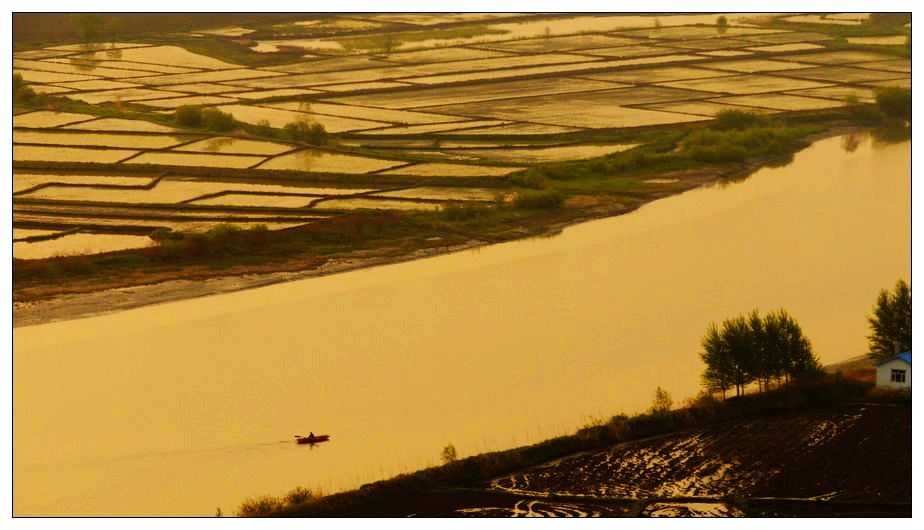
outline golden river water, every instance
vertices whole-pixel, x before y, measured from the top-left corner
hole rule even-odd
[[[879,146],[865,139],[848,152],[844,138],[829,138],[801,151],[787,167],[762,169],[743,182],[701,189],[653,202],[630,214],[569,227],[559,236],[507,243],[433,258],[87,318],[14,329],[14,512],[18,515],[165,515],[231,513],[245,496],[283,493],[298,484],[331,492],[437,463],[441,448],[451,441],[462,456],[533,442],[573,430],[593,418],[644,409],[659,384],[679,400],[697,393],[702,366],[697,356],[699,340],[708,323],[751,310],[785,308],[799,320],[824,364],[864,353],[867,315],[880,289],[910,275],[910,142]],[[331,441],[313,448],[294,444],[293,434],[330,433]]]

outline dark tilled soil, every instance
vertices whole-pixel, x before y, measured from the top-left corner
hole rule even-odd
[[[516,495],[495,491],[451,490],[418,492],[392,499],[387,503],[382,503],[364,508],[360,513],[337,515],[347,515],[367,517],[538,517],[618,517],[628,515],[634,506],[633,502],[583,501],[547,499]]]
[[[801,498],[872,503],[911,503],[911,406],[887,406],[868,404],[851,404],[832,408],[743,420],[663,437],[620,444],[608,450],[576,456],[494,481],[492,487],[525,494],[550,493],[639,498],[688,496]]]
[[[752,515],[771,517],[906,517],[912,517],[912,509],[910,504],[893,505],[886,504],[851,503],[829,502],[807,502],[764,500],[750,500],[748,504],[752,510]]]
[[[579,454],[491,481],[484,488],[394,491],[386,497],[323,513],[327,516],[422,517],[730,517],[911,517],[911,404],[852,403],[820,407],[798,412],[772,413],[685,432],[619,444],[605,450]]]

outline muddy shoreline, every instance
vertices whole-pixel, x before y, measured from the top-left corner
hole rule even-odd
[[[712,184],[718,179],[741,178],[771,164],[781,157],[751,162],[740,171],[705,174],[692,170],[693,175],[683,185],[661,194],[653,194],[642,201],[630,204],[619,202],[593,201],[594,197],[578,197],[574,199],[591,199],[588,205],[578,203],[569,218],[536,228],[516,228],[469,239],[461,243],[427,248],[384,248],[374,252],[356,251],[324,261],[319,265],[310,264],[298,270],[280,270],[268,272],[232,273],[217,270],[203,278],[201,273],[194,279],[169,279],[153,283],[143,283],[129,278],[103,289],[71,292],[31,301],[13,301],[13,328],[95,316],[141,307],[195,298],[224,294],[286,282],[319,277],[371,267],[401,263],[526,238],[553,236],[572,225],[629,213],[650,202]],[[838,127],[807,137],[803,148],[819,140],[866,129],[855,127]],[[645,176],[649,179],[675,175],[670,173]]]

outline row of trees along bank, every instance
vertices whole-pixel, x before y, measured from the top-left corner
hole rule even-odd
[[[805,337],[798,323],[783,309],[771,312],[762,318],[756,310],[748,314],[725,320],[720,327],[714,323],[709,326],[701,342],[703,350],[700,355],[707,367],[702,376],[704,387],[711,392],[722,392],[723,396],[734,386],[737,395],[741,395],[747,385],[757,382],[759,389],[769,388],[771,380],[780,382],[820,371],[821,366],[813,351],[810,341]]]
[[[759,390],[769,389],[774,380],[779,387],[781,382],[820,373],[821,365],[797,321],[783,309],[762,316],[756,311],[725,320],[721,326],[711,323],[701,341],[702,350],[699,354],[706,367],[701,379],[706,391],[712,393],[720,392],[724,395],[733,387],[739,397],[748,385],[756,382]],[[910,288],[906,282],[899,279],[892,292],[882,289],[868,319],[870,325],[869,356],[875,361],[886,359],[898,353],[910,350],[912,325]]]

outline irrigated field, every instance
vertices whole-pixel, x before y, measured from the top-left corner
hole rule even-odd
[[[722,109],[743,109],[773,115],[836,109],[853,100],[872,102],[874,87],[910,85],[910,60],[894,52],[902,35],[854,37],[836,45],[830,29],[869,23],[835,18],[797,19],[793,28],[771,17],[729,16],[729,25],[719,28],[713,15],[618,16],[497,14],[435,15],[292,16],[289,22],[227,24],[195,32],[90,44],[67,42],[14,52],[13,68],[35,92],[55,98],[53,104],[14,107],[14,227],[24,230],[82,231],[81,238],[128,233],[141,238],[158,228],[204,230],[223,222],[242,223],[242,212],[258,212],[271,227],[290,226],[280,215],[308,222],[365,209],[437,209],[446,204],[483,201],[515,192],[511,176],[535,164],[593,158],[634,147],[634,132],[709,121]],[[175,123],[171,113],[182,105],[219,109],[246,125],[221,133]],[[322,124],[331,138],[324,146],[287,138],[281,129],[296,121]],[[119,244],[78,245],[62,236],[40,244],[64,253],[110,249]],[[36,243],[22,242],[13,251],[18,258],[45,256]],[[340,197],[365,192],[382,192],[360,198]],[[209,221],[189,219],[207,211]],[[192,172],[195,181],[173,179]]]

